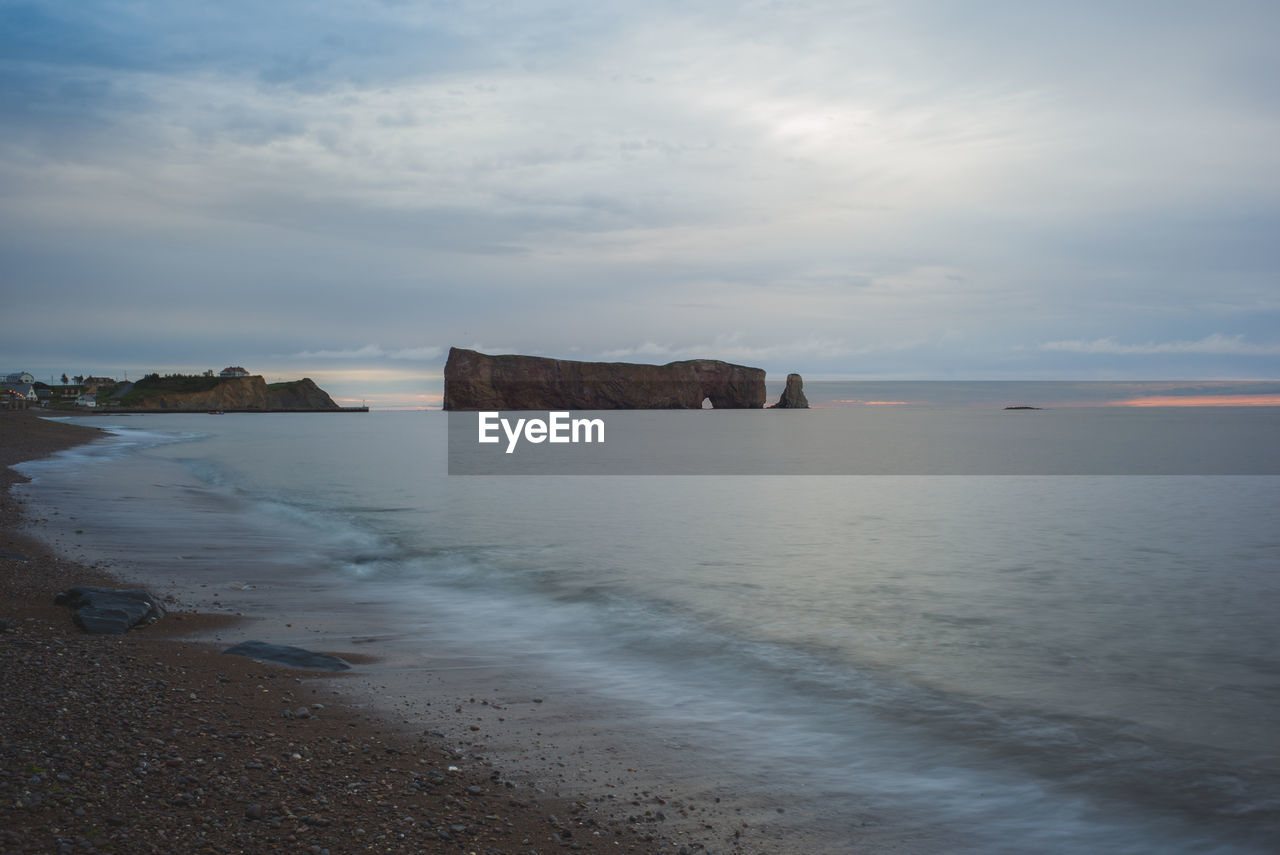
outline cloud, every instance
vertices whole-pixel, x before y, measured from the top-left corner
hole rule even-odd
[[[907,341],[881,346],[853,346],[843,339],[831,338],[813,338],[768,344],[753,343],[741,332],[718,335],[713,341],[694,344],[662,344],[650,341],[634,346],[601,351],[600,357],[611,360],[642,357],[648,359],[672,361],[687,359],[710,358],[739,362],[780,363],[810,359],[830,360],[848,356],[865,355],[879,350],[890,351],[907,350],[921,345],[921,341]]]
[[[424,347],[403,348],[388,353],[388,357],[392,359],[402,360],[431,361],[438,359],[442,354],[442,348],[435,346],[426,346]]]
[[[1242,334],[1229,336],[1215,333],[1198,340],[1190,341],[1150,342],[1143,344],[1122,344],[1109,337],[1091,340],[1067,340],[1046,342],[1040,345],[1040,350],[1089,354],[1136,354],[1140,355],[1169,354],[1253,355],[1260,356],[1280,355],[1280,344],[1254,344],[1247,342]]]
[[[354,361],[387,359],[396,360],[435,361],[443,354],[442,348],[435,346],[416,347],[387,350],[378,345],[369,344],[359,348],[349,349],[329,349],[302,351],[287,355],[283,358],[306,360],[350,360]]]
[[[678,349],[673,345],[667,344],[665,345],[647,341],[639,345],[606,350],[601,352],[601,356],[606,359],[616,359],[640,357],[647,357],[667,359],[673,359]]]
[[[1045,376],[1076,370],[1088,353],[1095,369],[1175,374],[1194,362],[1207,374],[1280,374],[1277,346],[1280,197],[1274,140],[1280,135],[1280,56],[1269,39],[1280,20],[1277,3],[1172,4],[1157,17],[1131,4],[1003,4],[963,10],[950,0],[797,0],[788,3],[498,4],[331,3],[122,4],[106,0],[20,1],[6,5],[6,43],[0,62],[0,284],[32,317],[59,317],[58,331],[12,330],[4,349],[50,369],[215,362],[260,365],[278,356],[299,369],[442,361],[444,348],[350,342],[503,342],[479,350],[657,362],[708,356],[812,375],[983,376],[1014,370]]]

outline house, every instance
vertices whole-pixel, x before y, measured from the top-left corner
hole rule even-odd
[[[7,373],[4,382],[6,384],[33,384],[35,380],[34,376],[26,372]]]
[[[240,377],[247,377],[251,375],[249,373],[245,368],[237,366],[231,366],[226,368],[225,368],[219,373],[219,377],[225,378]]]
[[[96,407],[96,395],[92,393],[87,393],[79,396],[76,400],[75,405],[89,407]]]
[[[6,382],[0,389],[0,396],[3,400],[3,405],[11,409],[24,409],[37,403],[38,396],[33,384],[24,382]]]

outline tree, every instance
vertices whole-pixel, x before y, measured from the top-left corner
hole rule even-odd
[[[61,382],[64,386],[68,384],[68,376],[65,372],[61,376]]]
[[[84,375],[75,375],[72,379],[76,385],[82,384],[84,380]]]

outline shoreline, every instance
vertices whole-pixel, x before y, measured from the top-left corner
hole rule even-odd
[[[120,636],[94,636],[76,629],[68,609],[53,605],[54,593],[75,584],[128,585],[128,575],[99,562],[85,565],[61,557],[34,536],[22,532],[23,507],[8,487],[25,480],[9,466],[91,441],[102,433],[98,428],[48,421],[33,413],[0,413],[0,619],[9,622],[0,635],[0,694],[11,702],[0,706],[0,828],[0,852],[261,852],[280,848],[311,853],[406,852],[544,853],[565,850],[588,852],[748,852],[739,829],[698,819],[697,840],[675,816],[668,825],[661,797],[638,789],[633,795],[558,797],[508,779],[502,770],[430,731],[414,738],[410,720],[395,722],[389,710],[364,709],[341,684],[346,678],[220,655],[219,634],[241,623],[235,616],[192,612],[169,600],[170,615],[155,625]],[[358,661],[350,651],[326,651]]]
[[[367,413],[371,411],[368,406],[321,408],[277,408],[212,410],[202,409],[113,408],[109,407],[89,409],[81,411],[51,411],[58,416],[103,416],[153,414],[207,414],[212,415],[235,414],[298,413]]]

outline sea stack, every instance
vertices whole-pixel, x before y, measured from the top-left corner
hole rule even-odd
[[[786,408],[797,409],[810,407],[803,392],[803,383],[801,375],[794,373],[788,375],[785,388],[779,400],[772,408]]]

